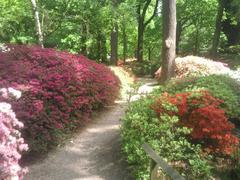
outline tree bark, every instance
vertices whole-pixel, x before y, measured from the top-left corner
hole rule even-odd
[[[43,44],[43,36],[40,22],[39,13],[37,7],[36,1],[35,0],[31,0],[32,8],[34,16],[35,24],[36,33],[38,38],[38,43],[42,48],[44,47]]]
[[[148,51],[148,61],[151,61],[151,56],[152,50],[149,46]]]
[[[183,29],[181,22],[178,22],[177,25],[176,40],[176,54],[180,53],[179,52],[179,45],[181,40],[181,36]]]
[[[137,60],[140,62],[144,61],[143,60],[143,49],[144,33],[144,21],[143,17],[139,17],[138,28],[138,40],[137,55]]]
[[[107,52],[106,41],[106,37],[103,33],[102,35],[101,42],[101,49],[102,51],[101,55],[101,59],[103,63],[107,63]]]
[[[174,71],[176,52],[176,0],[163,0],[162,8],[163,18],[163,36],[162,55],[162,64],[161,75],[159,80],[162,84],[163,83],[168,80],[172,77],[174,76]]]
[[[87,46],[86,46],[88,31],[87,30],[87,26],[84,22],[82,25],[82,29],[80,30],[82,30],[81,43],[81,52],[83,55],[87,55]]]
[[[101,57],[101,34],[100,33],[102,32],[98,32],[97,35],[97,40],[96,38],[97,42],[97,60],[100,61]]]
[[[126,21],[124,15],[123,17],[123,25],[122,23],[123,27],[123,58],[124,64],[126,62],[127,56],[127,41],[126,26]]]
[[[221,22],[222,20],[224,9],[223,5],[222,0],[218,0],[218,11],[216,19],[215,31],[214,33],[212,45],[210,52],[210,55],[214,56],[217,54],[218,44],[219,46],[220,33],[221,35],[222,22]]]
[[[114,27],[111,33],[111,64],[113,65],[117,65],[118,55],[118,26],[116,22],[114,26]]]
[[[194,47],[194,51],[193,51],[196,56],[198,54],[199,44],[199,31],[198,27],[196,27],[196,31],[195,40]]]

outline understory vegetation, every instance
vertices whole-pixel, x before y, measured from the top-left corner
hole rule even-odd
[[[128,70],[138,76],[152,76],[158,79],[160,87],[146,97],[130,104],[122,125],[123,150],[132,166],[137,179],[149,179],[149,160],[141,147],[144,142],[149,143],[156,152],[188,179],[198,180],[215,178],[240,179],[239,146],[240,118],[240,7],[239,0],[97,0],[0,0],[0,141],[0,179],[18,178],[22,179],[27,170],[18,165],[22,154],[34,153],[38,154],[47,152],[58,145],[88,122],[93,112],[113,102],[119,96],[120,81],[106,65],[121,66],[123,71]],[[127,97],[128,89],[128,82],[124,81],[122,85],[123,100],[132,101]],[[134,82],[132,88],[136,98],[145,93],[138,93],[139,84]],[[126,73],[119,73],[119,77]]]
[[[203,69],[208,70],[207,64],[200,66],[194,63],[189,63],[190,68],[183,65],[186,69],[178,72],[174,78],[158,88],[152,94],[137,101],[131,103],[122,122],[123,123],[121,132],[123,141],[123,150],[127,157],[129,164],[133,167],[134,173],[137,179],[149,179],[150,171],[150,159],[141,147],[145,141],[164,159],[175,168],[187,179],[209,179],[221,176],[224,172],[227,180],[233,177],[239,179],[239,139],[238,137],[240,114],[239,108],[240,104],[240,85],[236,78],[231,77],[231,75],[225,73],[215,74],[213,70],[209,73],[207,71],[203,72]],[[215,67],[210,68],[215,69],[220,66],[226,70],[224,66],[215,63]]]

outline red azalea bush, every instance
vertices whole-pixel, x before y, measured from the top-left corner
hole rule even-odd
[[[23,179],[24,174],[25,174],[27,169],[20,167],[19,162],[21,156],[20,152],[28,150],[28,146],[24,143],[23,137],[22,139],[21,134],[18,129],[23,128],[23,124],[21,122],[16,119],[15,114],[12,110],[10,104],[4,102],[0,102],[0,179]]]
[[[15,102],[11,102],[14,110],[17,116],[25,125],[23,134],[30,146],[30,150],[46,150],[50,145],[57,144],[57,141],[62,137],[65,132],[75,129],[81,125],[89,116],[93,110],[112,102],[118,96],[119,88],[119,80],[108,68],[103,65],[98,64],[90,60],[83,56],[74,55],[67,52],[60,52],[53,49],[44,49],[37,47],[33,47],[10,45],[10,52],[0,52],[0,67],[2,70],[0,73],[0,86],[5,87],[12,87],[22,92],[22,98]]]
[[[199,92],[191,92],[179,93],[172,96],[166,93],[158,99],[152,107],[155,112],[160,116],[162,113],[166,113],[171,116],[175,115],[179,117],[180,121],[179,121],[178,125],[185,126],[192,129],[191,138],[193,142],[202,144],[205,149],[210,152],[224,154],[231,154],[234,149],[233,147],[238,144],[239,140],[236,136],[232,135],[231,131],[233,130],[234,126],[233,124],[229,122],[225,115],[225,111],[218,107],[222,102],[222,100],[214,98],[209,92],[205,91]],[[175,111],[171,108],[164,108],[167,102],[177,107],[177,111]]]

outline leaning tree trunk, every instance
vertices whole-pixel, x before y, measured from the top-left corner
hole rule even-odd
[[[41,27],[39,16],[39,13],[37,7],[36,2],[35,0],[31,0],[32,8],[34,16],[35,22],[35,26],[36,32],[38,39],[38,43],[42,48],[44,47],[43,44],[43,36],[42,32]]]
[[[162,83],[174,76],[175,57],[176,55],[176,0],[163,0],[162,8],[163,18],[163,36],[162,55],[162,66],[160,79],[159,79],[161,83]]]
[[[118,55],[118,27],[117,22],[114,26],[114,27],[111,33],[111,64],[113,65],[117,65]]]
[[[221,22],[222,20],[224,9],[223,5],[222,0],[218,0],[219,7],[218,8],[218,13],[216,19],[216,23],[214,35],[212,45],[212,47],[210,51],[210,55],[215,56],[217,54],[218,44],[219,46],[220,33],[221,35],[222,22]]]

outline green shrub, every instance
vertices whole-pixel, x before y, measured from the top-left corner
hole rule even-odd
[[[240,102],[240,87],[239,83],[228,76],[222,75],[209,75],[211,76],[202,77],[188,78],[177,80],[173,80],[168,83],[163,89],[159,90],[158,91],[157,93],[164,91],[173,94],[181,92],[191,91],[202,90],[208,90],[215,97],[223,100],[224,101],[222,105],[221,106],[225,111],[229,119],[230,118],[239,118],[240,114]]]
[[[141,145],[145,142],[149,143],[157,153],[167,161],[180,165],[179,167],[175,167],[181,174],[189,179],[208,179],[211,174],[211,168],[209,165],[206,157],[201,156],[201,146],[191,144],[185,137],[191,133],[191,130],[185,127],[179,127],[175,125],[179,120],[177,116],[172,116],[165,114],[163,114],[158,118],[155,112],[150,107],[153,103],[155,98],[147,97],[131,104],[123,120],[121,131],[123,142],[123,151],[126,153],[128,161],[133,167],[136,179],[149,179],[149,168],[150,160],[142,148]],[[167,102],[164,107],[173,111],[177,111],[177,107]]]
[[[150,75],[154,77],[154,74],[158,69],[160,65],[159,66],[159,62],[154,61],[150,62],[148,61],[145,61],[141,62],[136,62],[132,63],[131,67],[134,74],[138,76]]]

